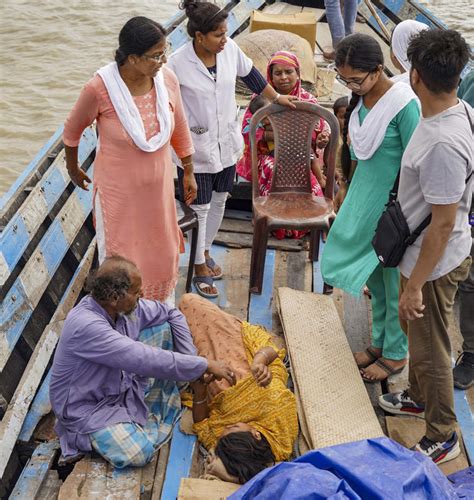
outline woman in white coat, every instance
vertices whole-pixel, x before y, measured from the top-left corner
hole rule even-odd
[[[213,3],[184,0],[179,6],[185,10],[188,19],[187,30],[192,40],[170,56],[168,65],[175,73],[178,79],[195,151],[193,155],[194,172],[198,188],[197,197],[192,206],[199,218],[199,226],[194,283],[199,294],[205,297],[217,297],[218,292],[212,281],[222,278],[223,272],[211,257],[209,250],[221,224],[228,194],[232,189],[235,176],[235,165],[242,152],[243,145],[235,98],[235,82],[238,75],[254,93],[262,94],[272,102],[290,106],[295,97],[279,95],[254,66],[252,62],[231,39],[226,37],[228,13]],[[183,169],[177,168],[181,195],[183,182]]]

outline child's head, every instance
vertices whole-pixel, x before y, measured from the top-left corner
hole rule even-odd
[[[267,98],[262,95],[256,95],[251,101],[249,105],[249,109],[253,116],[253,114],[254,114],[260,109],[270,104],[270,102]]]
[[[348,97],[344,96],[339,98],[334,102],[333,107],[333,111],[338,120],[341,133],[344,126],[344,123],[346,111],[349,103],[348,101]]]

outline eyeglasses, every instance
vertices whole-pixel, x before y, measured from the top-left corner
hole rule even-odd
[[[167,43],[165,50],[160,54],[153,56],[148,55],[146,54],[142,54],[142,57],[153,61],[159,63],[165,62],[166,59],[169,55],[171,51],[171,45]]]
[[[335,79],[341,83],[342,84],[353,89],[354,90],[360,90],[365,81],[371,73],[369,72],[362,80],[358,81],[348,81],[343,78],[339,73],[336,73]]]

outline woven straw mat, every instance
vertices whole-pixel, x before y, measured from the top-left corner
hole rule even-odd
[[[344,330],[333,300],[327,296],[294,290],[287,288],[278,288],[278,294],[280,315],[291,363],[302,433],[310,448],[317,448],[364,439],[383,436],[383,432],[370,401],[346,338]]]

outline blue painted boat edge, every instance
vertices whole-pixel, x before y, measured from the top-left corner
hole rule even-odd
[[[21,173],[14,183],[10,187],[2,196],[0,199],[0,213],[3,211],[8,202],[18,191],[26,180],[38,166],[39,162],[44,158],[48,151],[63,134],[64,127],[62,124],[40,150],[25,169]]]
[[[33,312],[36,305],[31,304],[28,296],[28,292],[24,289],[22,281],[22,275],[20,274],[6,296],[4,301],[6,305],[14,304],[6,310],[9,315],[5,318],[10,326],[2,335],[5,335],[8,351],[8,357],[10,356],[22,332]],[[43,256],[49,256],[45,259],[48,275],[48,283],[49,283],[69,248],[71,243],[64,237],[62,225],[60,219],[56,218],[43,236],[38,245]],[[74,196],[78,198],[79,204],[83,210],[81,220],[81,228],[87,218],[92,208],[92,191],[85,191],[76,187],[70,198]],[[3,369],[7,359],[3,359],[0,365],[0,369]],[[29,304],[21,309],[21,314],[18,313],[19,307],[23,304]],[[87,172],[91,174],[93,170],[93,163]],[[62,238],[56,238],[57,234],[63,236]]]
[[[43,483],[49,470],[50,465],[59,448],[59,442],[55,440],[39,444],[34,451],[28,463],[23,469],[21,474],[9,498],[11,499],[16,498],[20,499],[35,498]],[[47,460],[43,459],[47,456]]]
[[[29,228],[26,227],[23,216],[24,210],[28,208],[28,203],[29,197],[20,208],[12,217],[0,235],[1,246],[1,250],[3,257],[8,269],[8,275],[12,272],[26,248],[37,232],[31,233]],[[59,170],[58,164],[48,170],[38,184],[42,192],[41,196],[44,200],[49,212],[54,206],[69,184],[69,180],[65,180]],[[96,132],[89,127],[83,133],[79,149],[78,158],[81,165],[86,161],[94,150],[96,145]]]
[[[174,428],[170,448],[167,467],[161,495],[161,500],[177,500],[181,479],[189,476],[195,447],[197,443],[197,437],[194,435],[188,435],[183,433],[180,428],[180,422],[177,422]]]
[[[42,417],[51,411],[51,406],[49,396],[49,389],[51,377],[51,368],[47,374],[35,396],[23,423],[20,433],[17,441],[28,442],[31,438],[35,429]]]

